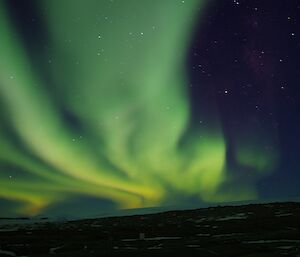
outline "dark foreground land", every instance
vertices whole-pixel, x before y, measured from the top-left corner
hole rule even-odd
[[[274,203],[270,204],[220,207],[183,211],[172,211],[156,214],[83,220],[55,223],[46,222],[38,224],[18,225],[0,225],[0,256],[15,256],[42,257],[46,256],[77,257],[102,256],[127,257],[164,257],[168,256],[199,257],[234,256],[253,257],[275,257],[279,256],[300,257],[300,203]]]

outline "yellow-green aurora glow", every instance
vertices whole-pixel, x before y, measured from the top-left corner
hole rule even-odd
[[[42,0],[37,2],[39,10],[45,20],[49,42],[46,58],[37,48],[36,56],[43,59],[47,77],[38,72],[26,50],[4,3],[0,1],[0,144],[0,198],[21,202],[15,212],[31,215],[42,213],[47,206],[63,201],[67,195],[80,194],[111,200],[120,208],[133,208],[164,205],[176,195],[196,196],[203,201],[222,201],[252,199],[256,197],[255,189],[248,188],[227,192],[219,190],[224,182],[230,180],[226,158],[226,144],[217,113],[212,119],[209,129],[192,128],[189,124],[191,110],[187,88],[188,82],[185,66],[186,55],[194,29],[205,3],[199,0],[125,0],[106,1],[102,0],[74,0],[52,1]],[[256,148],[249,149],[241,139],[236,154],[237,161],[256,170],[258,175],[269,169],[275,157],[259,153]],[[8,174],[11,167],[18,171],[19,177],[13,180]]]

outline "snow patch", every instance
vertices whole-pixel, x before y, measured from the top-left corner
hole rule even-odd
[[[150,238],[145,238],[142,240],[149,241],[164,240],[177,240],[183,238],[181,237],[154,237]],[[138,239],[136,238],[134,239],[122,239],[122,241],[135,241],[140,240],[142,239]]]
[[[9,256],[17,256],[14,252],[10,251],[2,250],[0,248],[0,254],[3,254]]]
[[[276,248],[279,248],[277,249],[288,250],[296,247],[294,246],[280,246]]]
[[[220,238],[218,237],[223,237],[238,236],[245,234],[243,233],[227,233],[229,234],[224,234],[214,235],[211,237]]]
[[[269,243],[300,243],[300,240],[296,240],[284,239],[279,239],[277,240],[262,240],[250,241],[246,241],[242,243],[252,244],[256,244]]]
[[[277,217],[282,217],[291,216],[294,214],[292,213],[283,213],[279,214],[274,215]]]
[[[198,234],[196,235],[198,236],[210,236],[210,234],[200,233]]]
[[[249,217],[244,213],[238,213],[238,214],[231,216],[222,217],[215,220],[217,221],[221,221],[236,220],[246,219]]]
[[[17,228],[2,228],[1,230],[0,228],[0,232],[15,232],[20,230]]]
[[[54,247],[49,249],[49,253],[51,254],[55,254],[57,250],[61,249],[62,248],[64,247],[62,246],[57,246],[59,247]]]
[[[155,246],[149,247],[146,249],[153,250],[158,250],[162,249],[162,244],[160,244]]]

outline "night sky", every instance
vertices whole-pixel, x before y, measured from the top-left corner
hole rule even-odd
[[[206,204],[217,204],[236,201],[274,201],[300,199],[300,135],[300,88],[299,68],[300,64],[300,1],[296,0],[101,0],[25,0],[0,0],[0,216],[37,215],[84,215],[112,211],[123,208],[135,208],[191,205],[200,207]]]

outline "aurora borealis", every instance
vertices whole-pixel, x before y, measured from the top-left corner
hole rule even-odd
[[[205,31],[210,7],[213,11],[219,4],[200,0],[125,0],[108,0],[16,1],[2,1],[0,3],[0,156],[0,196],[10,207],[0,208],[4,213],[32,215],[44,213],[50,208],[79,196],[98,198],[112,203],[115,208],[136,208],[180,204],[188,198],[198,199],[202,202],[219,202],[260,199],[260,191],[257,187],[258,181],[271,177],[281,166],[281,133],[276,114],[278,96],[272,95],[275,78],[269,78],[267,73],[275,73],[273,57],[268,57],[264,65],[269,68],[261,72],[255,52],[245,61],[252,73],[244,79],[255,81],[242,84],[247,88],[256,83],[262,93],[243,96],[234,93],[235,79],[245,75],[231,65],[226,65],[224,59],[239,58],[239,49],[210,56],[206,50],[209,34]],[[206,61],[212,59],[211,71],[204,70],[197,59]],[[245,54],[256,43],[251,38],[241,48]],[[195,54],[194,44],[204,53]],[[231,8],[236,8],[236,1],[230,2]],[[229,34],[225,27],[218,30]],[[254,105],[250,112],[248,102]],[[257,113],[257,109],[263,107],[264,111]],[[195,66],[202,75],[198,77]]]

